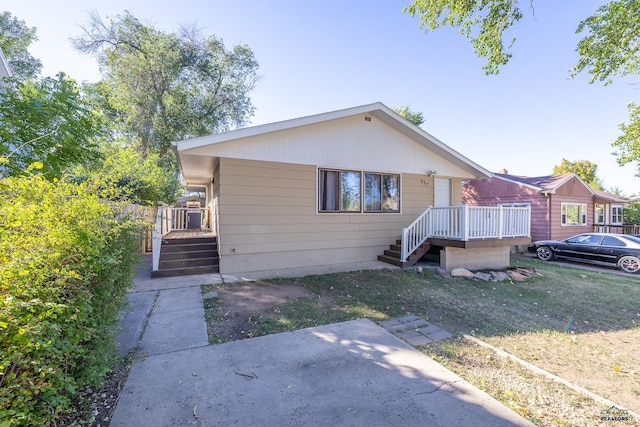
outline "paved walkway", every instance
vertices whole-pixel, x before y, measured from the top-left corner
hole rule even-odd
[[[365,319],[209,346],[200,285],[222,281],[214,275],[205,275],[147,280],[143,270],[136,279],[135,288],[128,294],[130,305],[122,314],[122,330],[118,337],[122,353],[137,347],[136,357],[110,423],[111,427],[138,425],[169,426],[186,425],[209,426],[244,425],[288,426],[301,425],[388,425],[421,426],[425,425],[532,426],[529,422],[412,347],[445,338],[450,334],[413,315],[384,322],[383,328]]]
[[[414,347],[425,345],[451,337],[452,334],[434,325],[429,323],[425,320],[413,315],[403,317],[381,322],[380,325],[386,330]]]

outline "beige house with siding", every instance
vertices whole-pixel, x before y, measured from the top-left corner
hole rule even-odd
[[[415,238],[403,237],[403,231],[431,207],[462,205],[462,181],[492,176],[489,172],[420,128],[410,123],[380,102],[367,105],[186,140],[174,143],[181,171],[188,188],[206,193],[206,207],[210,213],[210,226],[217,239],[220,273],[228,274],[306,266],[316,266],[376,260],[401,239],[416,242]],[[452,216],[447,213],[447,227],[451,226]],[[405,258],[416,249],[408,248]]]

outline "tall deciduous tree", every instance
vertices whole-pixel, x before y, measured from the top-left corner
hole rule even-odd
[[[598,165],[590,161],[586,160],[569,161],[569,160],[563,158],[562,163],[553,167],[553,174],[557,175],[569,173],[575,173],[588,185],[593,189],[598,190],[604,190],[601,180],[597,176],[597,171]]]
[[[586,71],[591,77],[590,83],[599,81],[609,85],[615,76],[640,75],[640,0],[610,0],[601,6],[589,17],[579,23],[576,33],[584,35],[576,47],[580,57],[573,71],[573,76]],[[523,16],[519,0],[413,0],[412,4],[405,8],[403,12],[419,17],[421,27],[427,32],[446,26],[456,27],[460,29],[460,33],[469,38],[477,55],[486,59],[485,70],[486,74],[497,74],[501,66],[507,63],[511,56],[510,49],[516,37],[511,37],[505,48],[505,33],[515,25]],[[635,161],[638,165],[638,176],[640,176],[640,105],[633,103],[629,103],[629,122],[619,125],[622,133],[613,144],[620,165]],[[527,6],[533,8],[534,0],[527,0]]]
[[[108,103],[114,122],[119,124],[121,134],[134,140],[143,156],[152,153],[159,154],[164,162],[172,158],[171,142],[191,137],[228,130],[245,124],[254,111],[249,95],[257,80],[256,72],[258,65],[251,50],[246,46],[236,46],[230,50],[226,49],[222,40],[215,37],[202,38],[193,28],[183,29],[179,34],[167,33],[143,24],[130,13],[126,12],[105,23],[98,15],[92,15],[83,36],[75,41],[77,50],[97,56],[103,73],[101,91]]]
[[[417,126],[422,125],[425,121],[422,112],[416,112],[412,111],[408,105],[397,108],[393,108],[395,112],[408,121]]]
[[[42,67],[41,62],[35,58],[27,51],[30,44],[37,40],[36,31],[35,27],[28,27],[25,22],[14,17],[9,11],[0,13],[0,46],[4,54],[15,77],[20,80],[37,77]]]
[[[504,65],[508,62],[512,55],[509,50],[515,41],[515,35],[505,46],[504,33],[523,17],[517,0],[414,0],[414,2],[403,10],[412,16],[418,16],[420,20],[420,26],[426,31],[432,31],[445,26],[457,27],[462,35],[466,36],[471,41],[473,49],[478,56],[487,60],[484,69],[487,74],[498,74],[500,66]]]
[[[0,176],[18,175],[24,172],[31,163],[38,162],[42,165],[41,172],[49,178],[58,178],[70,166],[91,161],[99,157],[95,138],[100,134],[102,121],[90,108],[75,81],[61,73],[55,78],[51,77],[39,80],[29,80],[6,86],[0,92]]]

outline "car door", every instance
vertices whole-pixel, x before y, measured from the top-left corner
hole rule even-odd
[[[616,264],[619,256],[625,253],[626,243],[620,239],[614,236],[604,236],[600,244],[600,248],[598,252],[599,261],[604,262]]]
[[[592,234],[582,234],[565,240],[563,244],[558,246],[557,251],[557,256],[565,257],[588,260],[592,260],[599,261],[599,256],[597,252],[600,250],[599,244],[602,239],[602,235]]]

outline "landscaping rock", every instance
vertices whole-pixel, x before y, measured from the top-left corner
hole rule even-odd
[[[521,282],[526,280],[527,277],[517,271],[511,271],[508,273],[510,278],[515,281]]]
[[[493,281],[500,282],[509,279],[509,275],[507,273],[503,272],[493,272],[492,270],[491,274],[492,278],[490,279]]]
[[[447,270],[440,267],[436,267],[434,270],[435,273],[440,276],[447,279],[451,279],[452,277],[452,276]]]
[[[488,281],[492,279],[492,275],[488,273],[480,272],[476,272],[472,277],[479,280]]]
[[[460,277],[469,278],[469,279],[474,277],[474,273],[466,269],[462,268],[455,268],[451,270],[451,276],[454,277]]]

